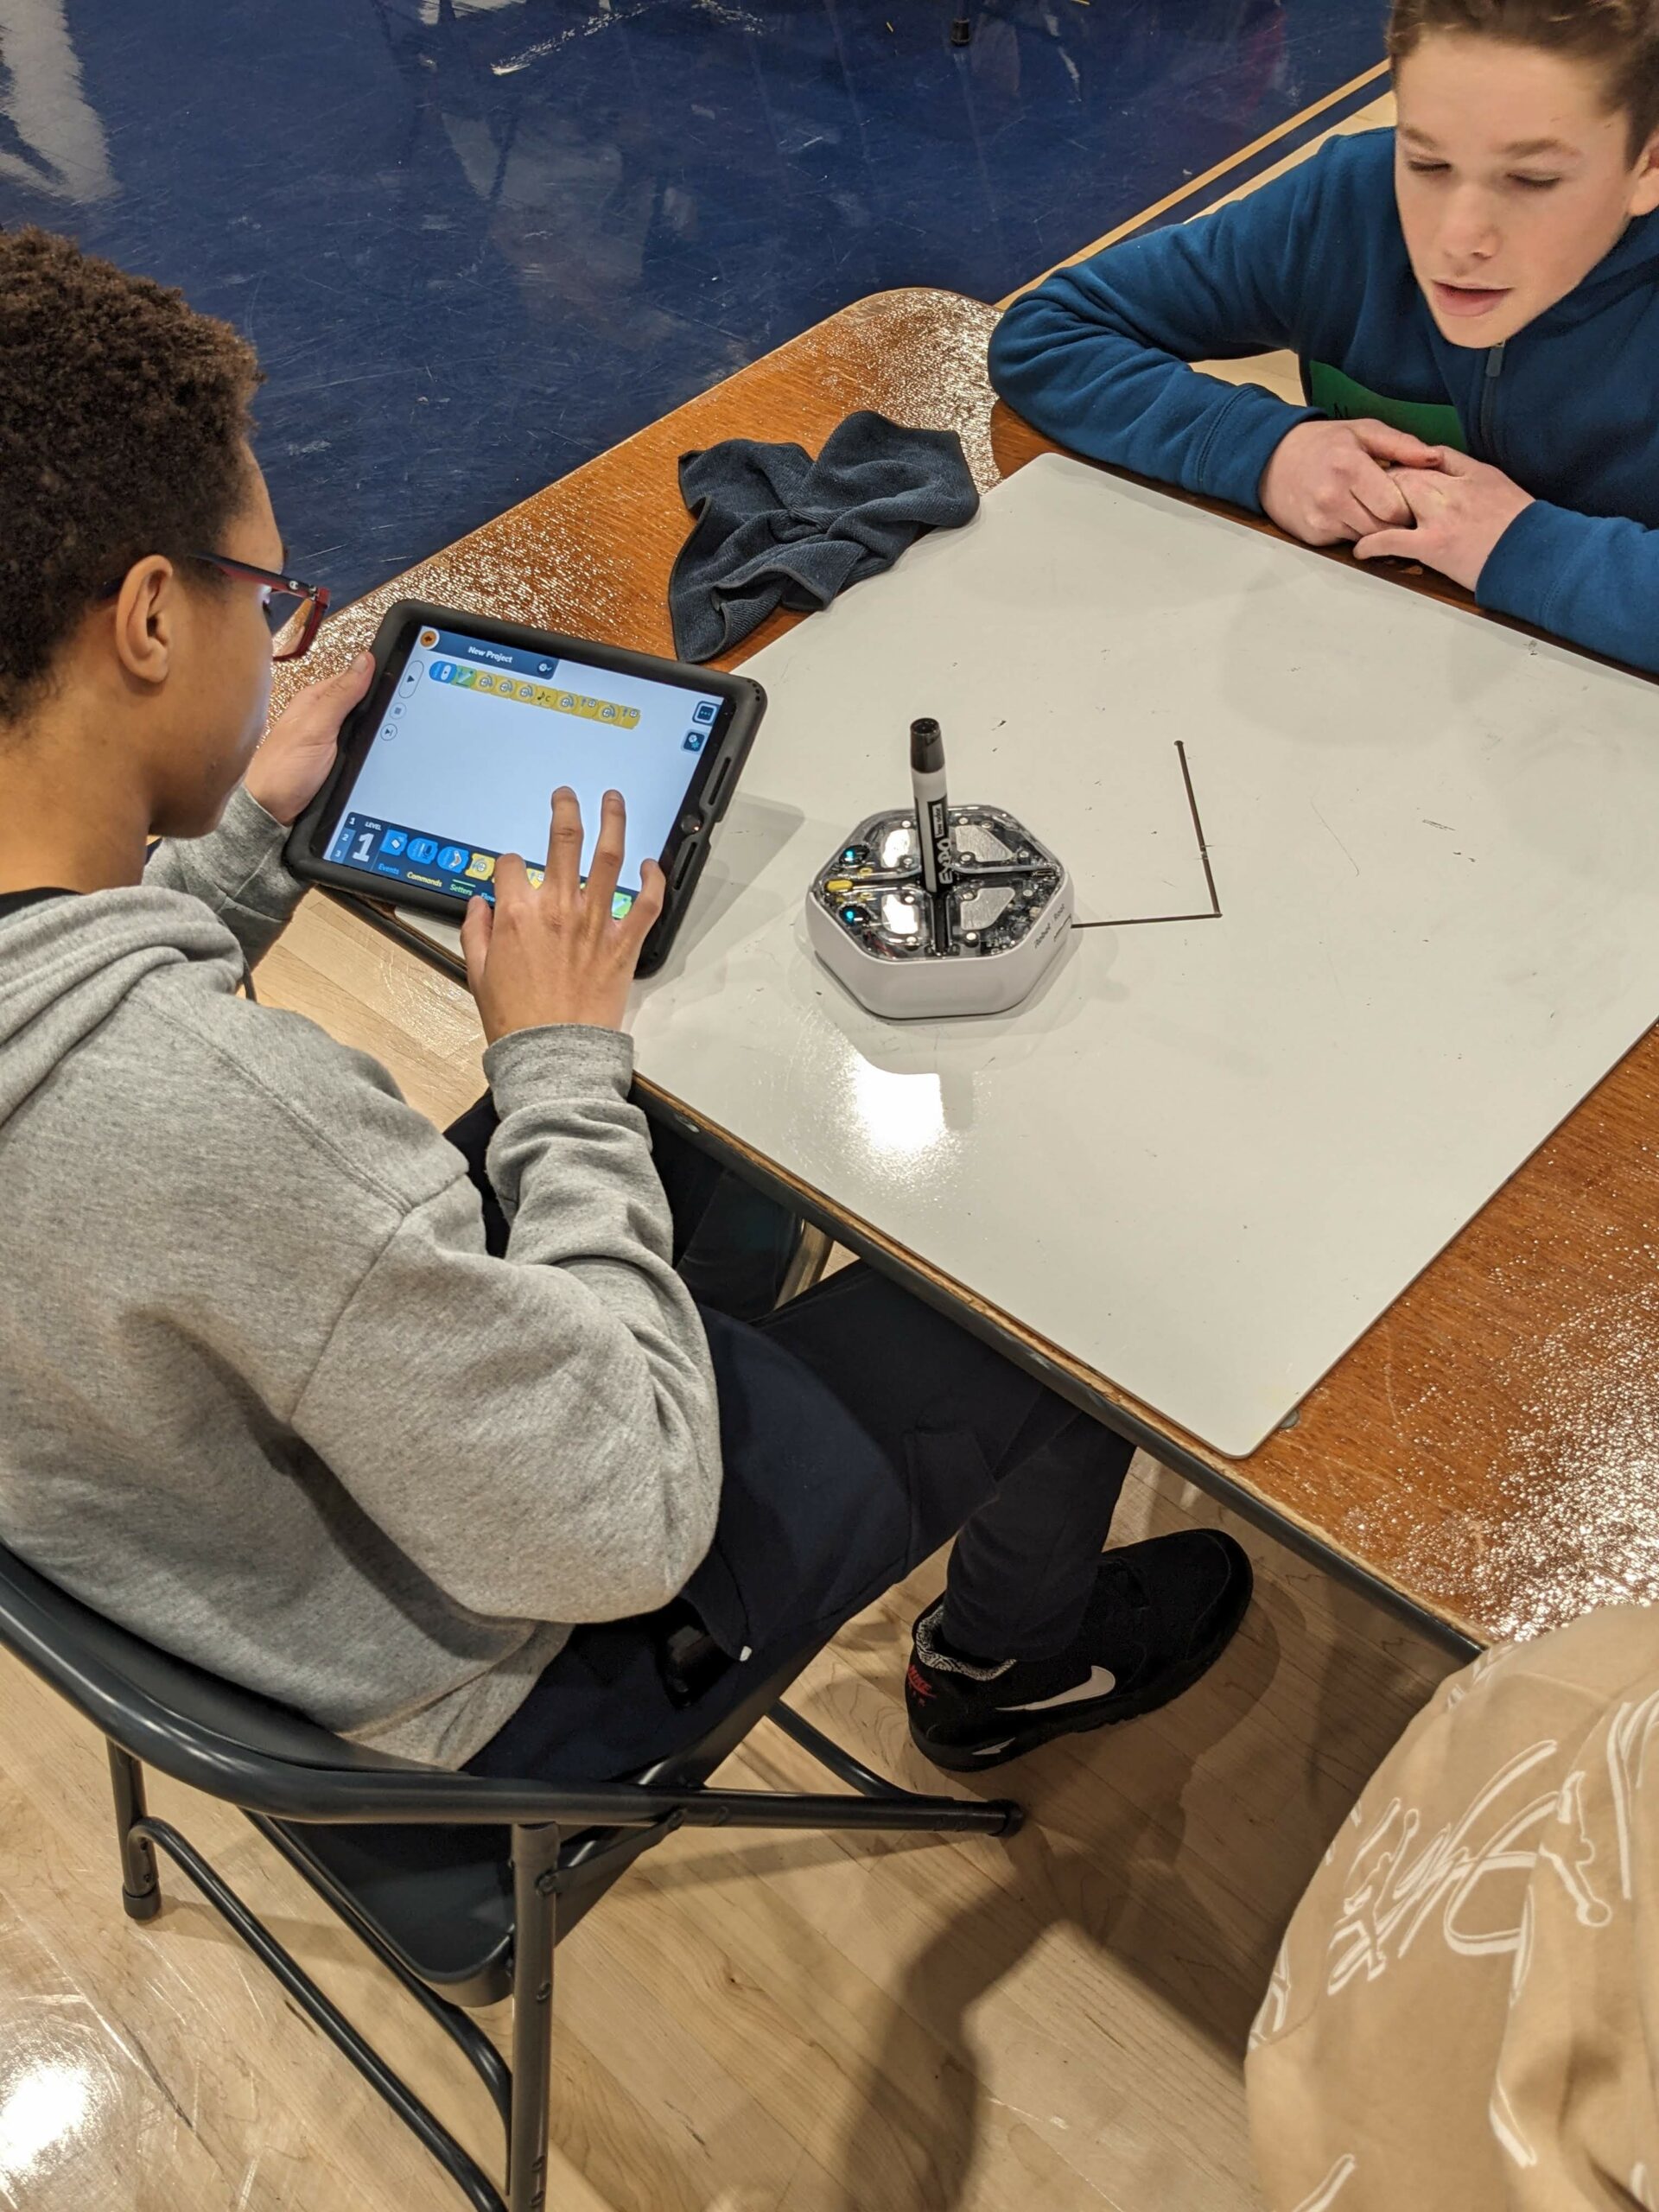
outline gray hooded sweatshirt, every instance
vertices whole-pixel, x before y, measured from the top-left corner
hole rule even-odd
[[[158,1644],[381,1749],[454,1766],[501,1727],[575,1623],[621,1618],[662,1605],[681,1587],[712,1541],[721,1480],[715,1382],[699,1317],[670,1262],[671,1224],[641,1115],[628,1101],[632,1051],[625,1037],[587,1027],[543,1027],[501,1039],[484,1061],[500,1118],[487,1166],[512,1229],[505,1259],[486,1255],[480,1203],[460,1157],[372,1059],[341,1047],[308,1020],[238,996],[244,969],[275,939],[301,893],[281,863],[281,828],[239,790],[212,836],[158,848],[141,886],[39,901],[0,918],[0,1540],[70,1592]]]

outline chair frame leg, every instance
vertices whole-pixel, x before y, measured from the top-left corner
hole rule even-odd
[[[146,1815],[140,1824],[143,1838],[167,1854],[241,1941],[259,1959],[314,2024],[369,2082],[463,2192],[474,2212],[510,2212],[505,2200],[474,2160],[193,1846],[168,1824]]]
[[[162,1902],[154,1849],[141,1828],[148,1812],[143,1767],[138,1760],[111,1740],[106,1739],[123,1872],[123,1905],[129,1917],[142,1922],[156,1917]]]
[[[512,1846],[515,1915],[513,1959],[512,2083],[507,2170],[508,2212],[542,2212],[545,2205],[550,2108],[554,1982],[562,1837],[557,1825],[513,1827]]]
[[[835,1248],[832,1236],[810,1222],[803,1222],[798,1243],[775,1300],[775,1310],[785,1305],[822,1280]]]
[[[963,1799],[914,1792],[873,1771],[780,1700],[766,1716],[779,1731],[849,1788],[903,1818],[903,1826],[938,1833],[988,1832],[1007,1839],[1018,1834],[1024,1822],[1024,1808],[1014,1800]],[[881,1813],[856,1825],[872,1827],[884,1825]],[[826,1827],[854,1826],[852,1820],[825,1822]]]
[[[156,1852],[163,1853],[411,2132],[462,2192],[474,2212],[545,2212],[550,2122],[554,1978],[561,1893],[594,1874],[596,1859],[561,1867],[563,1836],[557,1824],[515,1826],[511,1832],[514,1898],[512,2062],[510,2075],[493,2045],[465,2013],[416,1978],[366,1924],[341,1911],[340,1918],[461,2047],[488,2088],[502,2119],[507,2143],[507,2192],[504,2198],[476,2162],[187,1839],[147,1810],[143,1764],[112,1742],[107,1742],[127,1910],[135,1919],[152,1918],[162,1903]],[[784,1733],[857,1794],[849,1798],[763,1792],[759,1799],[693,1787],[660,1824],[665,1830],[682,1824],[850,1831],[1014,1834],[1024,1817],[1016,1802],[918,1794],[880,1777],[780,1701],[769,1715]],[[301,1865],[275,1824],[250,1811],[245,1816],[284,1855]]]
[[[468,2012],[410,1972],[370,1922],[345,1908],[338,1899],[328,1900],[347,1928],[386,1968],[435,2023],[455,2043],[487,2088],[500,2116],[505,2144],[511,2124],[512,2080],[506,2061]],[[258,1814],[245,1811],[244,1816],[278,1855],[287,1859],[308,1883],[315,1880],[306,1862],[276,1822]]]

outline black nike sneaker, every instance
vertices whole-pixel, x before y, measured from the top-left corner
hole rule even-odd
[[[963,1771],[1001,1764],[1063,1734],[1091,1730],[1147,1713],[1168,1702],[1196,1682],[1226,1648],[1248,1611],[1254,1580],[1248,1556],[1234,1540],[1218,1531],[1190,1529],[1104,1553],[1084,1629],[1076,1643],[1054,1658],[981,1662],[948,1649],[942,1638],[943,1598],[917,1619],[906,1687],[910,1732],[919,1751],[942,1769]]]

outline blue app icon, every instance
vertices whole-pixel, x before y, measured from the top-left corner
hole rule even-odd
[[[454,665],[448,662],[440,661],[430,664],[429,672],[433,680],[446,683],[452,681],[455,672]]]
[[[701,752],[709,734],[706,729],[694,729],[687,733],[683,742],[683,749],[692,753]]]
[[[407,856],[410,861],[423,865],[429,864],[437,856],[438,848],[435,841],[422,837],[410,839],[407,849]]]
[[[451,845],[443,848],[437,855],[437,866],[448,873],[458,873],[465,868],[470,857],[468,849]]]
[[[406,832],[396,830],[387,830],[381,838],[381,850],[384,855],[393,855],[403,853],[408,842]]]
[[[694,710],[694,720],[702,724],[711,724],[715,719],[717,712],[717,702],[705,701],[698,702]]]

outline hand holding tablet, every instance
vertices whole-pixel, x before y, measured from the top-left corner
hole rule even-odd
[[[660,912],[638,953],[639,973],[660,966],[687,906],[765,709],[765,695],[753,681],[426,604],[403,601],[387,611],[375,639],[371,688],[342,730],[337,769],[292,830],[287,864],[299,877],[458,920],[475,899],[494,899],[498,871],[508,854],[539,851],[550,790],[567,785],[591,839],[598,834],[606,791],[625,799],[629,842],[612,874],[612,913],[620,919],[643,892],[645,862],[654,858],[662,875]]]
[[[586,833],[575,791],[563,785],[554,795],[545,869],[537,882],[518,854],[502,854],[495,867],[493,902],[479,894],[469,905],[461,931],[468,981],[489,1044],[518,1030],[563,1023],[622,1029],[627,997],[643,947],[664,906],[664,878],[655,861],[642,862],[640,887],[620,915],[614,910],[626,838],[626,803],[614,789],[605,793],[600,829],[585,879],[581,869]]]
[[[326,782],[336,764],[340,734],[346,719],[360,702],[373,675],[372,658],[365,652],[356,656],[344,669],[300,692],[265,732],[243,779],[249,795],[276,821],[289,828]]]

